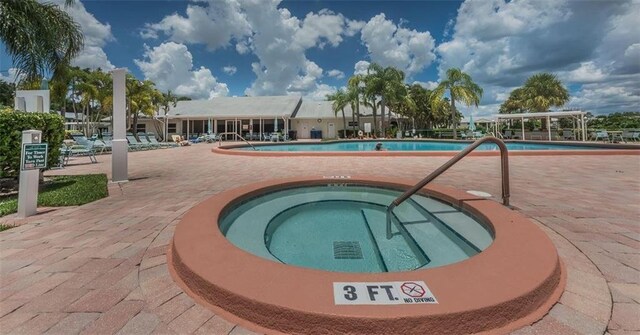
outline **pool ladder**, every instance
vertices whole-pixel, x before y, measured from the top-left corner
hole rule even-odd
[[[222,135],[234,135],[235,138],[243,141],[255,150],[257,150],[254,146],[239,134],[236,132],[225,132],[218,134],[218,146],[221,146],[222,144]]]
[[[387,239],[392,239],[392,213],[393,209],[405,201],[447,170],[482,144],[489,142],[495,143],[500,148],[501,162],[502,196],[504,206],[509,206],[510,189],[509,182],[508,150],[504,142],[496,137],[491,136],[479,139],[467,147],[415,185],[410,189],[406,191],[391,202],[386,211],[386,231]]]

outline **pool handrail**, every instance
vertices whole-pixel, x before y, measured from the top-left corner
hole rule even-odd
[[[239,134],[236,132],[225,132],[218,134],[218,143],[220,147],[222,143],[222,135],[235,135],[235,137],[240,139],[250,146],[251,147],[256,151],[258,150],[249,142]]]
[[[479,139],[461,151],[448,161],[439,167],[411,188],[393,200],[387,208],[386,215],[386,231],[387,239],[392,239],[392,233],[391,229],[392,221],[392,210],[424,187],[478,147],[487,142],[492,142],[500,148],[501,162],[502,196],[504,206],[509,206],[510,189],[509,180],[508,149],[504,142],[496,137],[489,136]]]

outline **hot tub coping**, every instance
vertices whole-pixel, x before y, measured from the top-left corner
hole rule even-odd
[[[490,200],[486,200],[455,189],[437,185],[428,186],[422,192],[461,208],[492,225],[496,233],[495,242],[482,253],[464,261],[441,267],[405,272],[366,274],[330,272],[279,264],[248,253],[232,245],[217,228],[218,215],[237,198],[286,186],[335,183],[336,179],[354,183],[405,188],[413,185],[413,181],[382,177],[351,176],[347,178],[307,177],[266,181],[223,192],[202,202],[187,213],[176,229],[169,257],[170,270],[175,279],[190,295],[223,315],[248,328],[269,333],[341,332],[379,334],[394,332],[416,333],[435,332],[475,332],[484,331],[503,333],[529,324],[542,317],[559,298],[564,286],[565,274],[555,248],[545,233],[520,214]],[[438,300],[439,305],[355,306],[333,305],[333,282],[374,282],[420,280],[425,281]]]

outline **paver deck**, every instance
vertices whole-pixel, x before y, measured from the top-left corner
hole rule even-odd
[[[227,189],[262,180],[307,175],[390,175],[418,180],[446,161],[446,157],[421,158],[401,157],[250,157],[219,155],[210,152],[211,145],[200,144],[189,147],[130,153],[129,158],[129,183],[110,184],[110,196],[84,206],[55,209],[24,220],[9,216],[0,219],[0,224],[16,224],[20,226],[0,233],[0,334],[46,333],[51,334],[184,334],[252,334],[249,330],[235,325],[194,303],[172,280],[168,272],[165,254],[175,226],[186,211],[209,196]],[[640,182],[640,156],[565,156],[561,157],[511,157],[511,204],[535,222],[553,239],[568,271],[567,287],[559,303],[539,322],[516,331],[515,334],[624,334],[640,332]],[[495,157],[468,157],[435,181],[465,190],[481,190],[500,197],[499,159]],[[63,174],[110,173],[111,155],[100,155],[98,164],[91,164],[85,158],[75,158],[65,169],[49,171],[47,175]]]

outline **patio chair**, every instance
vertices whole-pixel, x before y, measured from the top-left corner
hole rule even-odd
[[[145,145],[138,141],[132,133],[127,133],[126,136],[128,142],[128,146],[131,151],[141,150],[145,150],[150,149],[150,145]]]
[[[150,143],[158,146],[162,148],[176,147],[180,145],[174,142],[159,142],[156,137],[154,133],[147,133],[147,136]]]
[[[596,131],[595,134],[594,141],[602,140],[606,142],[610,142],[608,141],[610,140],[608,132],[605,130],[599,130],[601,131]]]
[[[147,146],[151,149],[155,149],[160,148],[160,145],[154,144],[150,142],[147,138],[146,133],[139,132],[137,135],[140,143]]]
[[[633,142],[640,141],[640,131],[638,130],[624,130],[621,136],[624,141],[629,142]]]
[[[563,130],[562,135],[562,139],[565,140],[575,140],[575,138],[573,130]]]
[[[63,155],[62,166],[67,165],[71,157],[76,156],[86,156],[90,158],[91,163],[97,163],[97,159],[95,155],[95,149],[93,146],[93,142],[89,141],[85,145],[79,144],[72,144],[71,146],[61,149],[62,150],[61,154]]]
[[[511,139],[513,138],[513,134],[512,131],[507,129],[508,130],[505,130],[503,135],[504,139]]]
[[[72,137],[75,143],[76,151],[82,151],[83,146],[86,149],[92,150],[94,155],[97,153],[103,153],[106,149],[106,145],[102,141],[96,142],[95,140],[91,140],[82,134],[71,134]]]

